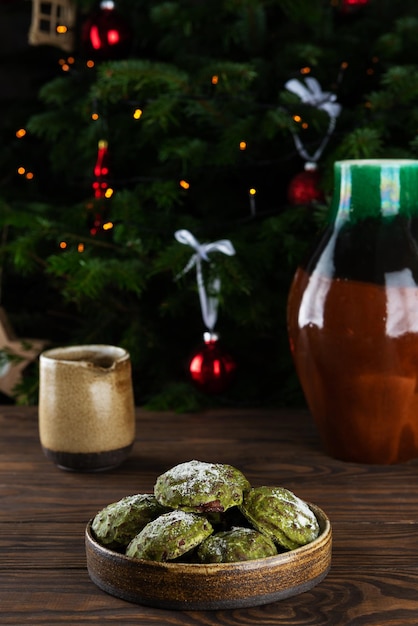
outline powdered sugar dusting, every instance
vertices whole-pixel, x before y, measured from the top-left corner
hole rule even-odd
[[[243,496],[243,490],[251,487],[242,472],[231,466],[219,463],[210,463],[194,460],[177,465],[158,477],[154,487],[154,493],[160,504],[189,511],[204,512],[223,512],[232,506],[241,504]]]
[[[208,494],[212,492],[213,488],[213,483],[221,481],[220,467],[216,464],[214,464],[194,460],[177,465],[167,472],[163,476],[169,480],[175,488],[175,492],[183,496],[195,495],[196,491],[197,486],[200,493]],[[171,486],[166,482],[166,487]]]
[[[181,525],[183,531],[187,533],[196,523],[200,523],[202,520],[192,513],[188,513],[180,510],[175,510],[164,514],[155,519],[146,527],[148,536],[160,537],[163,530],[167,529],[167,527],[179,526]]]

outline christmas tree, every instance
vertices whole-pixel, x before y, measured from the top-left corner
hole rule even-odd
[[[21,76],[35,76],[33,88],[2,100],[0,205],[2,304],[19,336],[44,338],[51,345],[106,343],[124,346],[131,354],[137,404],[183,411],[213,403],[241,406],[295,404],[303,401],[291,360],[286,329],[286,297],[294,271],[322,227],[333,185],[333,162],[349,158],[418,157],[418,7],[412,0],[396,3],[385,0],[211,0],[93,2],[82,0],[69,3],[77,18],[71,26],[62,6],[56,15],[53,1],[46,14],[53,27],[50,41],[35,36],[35,0],[31,17],[32,40],[20,54]],[[187,366],[192,356],[199,353],[204,329],[195,270],[184,271],[196,250],[174,238],[178,230],[187,230],[200,244],[229,240],[235,254],[214,250],[201,260],[204,282],[219,306],[216,327],[226,354],[232,354],[237,370],[233,384],[215,395],[193,386]],[[14,396],[20,401],[36,403],[36,368],[28,368]],[[20,2],[1,5],[4,24],[23,9]],[[219,278],[220,291],[211,291]]]

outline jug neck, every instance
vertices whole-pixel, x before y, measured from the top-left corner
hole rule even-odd
[[[334,165],[334,193],[331,208],[331,217],[337,224],[352,223],[372,217],[386,218],[390,219],[397,215],[402,215],[406,217],[418,216],[418,160],[402,159],[362,159],[354,160],[337,161]]]

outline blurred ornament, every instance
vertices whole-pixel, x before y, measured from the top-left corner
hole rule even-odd
[[[209,394],[218,394],[227,390],[233,381],[236,369],[236,364],[233,358],[220,347],[218,340],[218,336],[214,333],[204,332],[204,343],[190,360],[189,367],[189,371],[193,384],[202,391]]]
[[[319,187],[320,177],[316,164],[308,163],[305,166],[305,170],[297,174],[291,179],[288,189],[288,200],[291,205],[309,205],[316,202],[320,202],[324,200],[324,195],[322,191]]]
[[[313,154],[308,153],[300,137],[296,132],[292,131],[294,143],[299,156],[305,160],[305,171],[296,175],[290,183],[288,190],[288,201],[294,205],[303,205],[323,201],[323,192],[318,188],[319,176],[317,169],[317,163],[321,157],[335,129],[337,119],[341,112],[341,105],[336,102],[336,96],[331,92],[324,92],[316,79],[312,77],[306,77],[303,82],[296,79],[289,80],[285,85],[286,89],[298,96],[303,104],[313,107],[326,113],[329,119],[327,131],[321,142]]]
[[[95,198],[102,198],[106,196],[106,192],[109,187],[108,181],[109,173],[109,156],[108,143],[105,139],[98,142],[98,151],[96,163],[94,169],[94,177],[95,179],[92,186],[93,188]]]
[[[9,397],[13,397],[15,388],[21,381],[24,369],[31,363],[36,361],[40,353],[47,344],[46,341],[38,339],[18,339],[15,334],[10,324],[5,310],[0,307],[0,392]]]
[[[341,0],[339,8],[342,14],[349,14],[353,13],[357,11],[363,7],[369,4],[369,0]]]
[[[95,235],[101,229],[105,220],[105,207],[104,202],[111,194],[111,190],[109,186],[109,155],[108,142],[102,139],[98,143],[98,150],[96,162],[94,169],[94,179],[92,185],[95,201],[92,205],[93,215],[92,223],[90,225],[90,234]]]
[[[29,44],[34,45],[49,45],[58,47],[67,52],[71,52],[74,47],[74,28],[76,20],[76,10],[72,0],[55,0],[50,2],[43,0],[32,0],[32,15],[28,38]]]
[[[183,229],[175,232],[175,237],[180,243],[191,246],[195,251],[186,266],[177,278],[183,275],[196,265],[196,276],[203,322],[208,330],[204,334],[204,344],[192,358],[189,364],[189,373],[195,385],[205,392],[211,394],[222,393],[230,384],[236,368],[236,364],[231,356],[223,351],[218,342],[218,336],[214,331],[217,320],[219,295],[221,286],[219,277],[212,278],[207,292],[203,274],[202,261],[210,262],[209,253],[218,251],[229,256],[235,255],[235,250],[230,240],[220,240],[210,243],[199,243],[190,231]]]
[[[82,27],[81,38],[83,47],[86,53],[94,59],[101,60],[121,59],[128,55],[131,47],[132,37],[132,31],[130,25],[123,16],[119,14],[113,1],[105,0],[100,3],[99,10],[90,15],[84,23]]]

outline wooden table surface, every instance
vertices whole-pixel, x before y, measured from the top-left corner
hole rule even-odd
[[[36,407],[0,407],[0,624],[5,625],[117,624],[205,626],[305,625],[314,626],[418,626],[418,460],[395,466],[370,466],[346,463],[331,459],[322,452],[315,429],[306,411],[283,411],[230,410],[194,414],[154,413],[137,409],[137,439],[131,457],[119,468],[107,473],[83,474],[61,471],[44,457],[39,446]],[[85,523],[102,507],[129,494],[152,491],[156,477],[171,466],[194,458],[205,461],[230,463],[243,471],[254,486],[266,484],[282,485],[321,507],[329,515],[333,528],[333,557],[331,570],[325,580],[308,592],[279,602],[252,608],[212,611],[169,611],[132,604],[106,594],[91,582],[86,567],[84,544]]]

